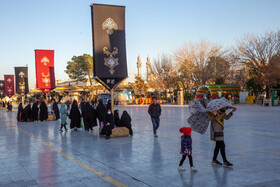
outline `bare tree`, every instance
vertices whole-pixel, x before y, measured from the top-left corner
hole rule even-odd
[[[267,95],[269,98],[270,94],[271,87],[277,85],[278,76],[280,76],[277,72],[279,63],[275,63],[280,60],[278,56],[280,53],[280,32],[279,30],[276,32],[267,32],[263,34],[259,35],[247,35],[240,39],[237,45],[236,51],[239,58],[239,62],[245,66],[250,71],[254,71],[255,73],[257,83],[263,86],[267,89]]]
[[[194,44],[191,43],[179,50],[174,53],[174,58],[178,65],[179,69],[180,75],[185,85],[191,85],[191,87],[197,88],[205,84],[209,83],[215,79],[213,76],[218,75],[216,74],[221,73],[221,69],[219,65],[222,61],[227,62],[226,58],[225,58],[228,52],[222,49],[222,47],[211,43],[206,41],[201,41],[201,42]]]
[[[160,90],[166,92],[169,88],[169,90],[173,89],[177,86],[177,82],[176,78],[177,76],[177,72],[176,68],[174,64],[169,56],[163,54],[163,55],[154,61],[152,68],[152,78],[149,82],[150,87],[152,87],[158,90]]]

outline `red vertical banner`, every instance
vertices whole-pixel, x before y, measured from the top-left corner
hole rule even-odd
[[[36,76],[36,88],[43,90],[46,93],[55,88],[55,83],[54,64],[54,50],[35,50],[35,56]]]
[[[5,89],[5,95],[9,97],[12,97],[14,94],[14,75],[4,75]]]

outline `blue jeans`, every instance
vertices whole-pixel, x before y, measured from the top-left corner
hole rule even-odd
[[[158,117],[158,119],[154,118],[151,118],[153,124],[153,128],[154,134],[156,134],[156,130],[159,128],[159,124],[160,120]]]

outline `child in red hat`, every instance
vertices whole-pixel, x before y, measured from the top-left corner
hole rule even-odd
[[[191,133],[192,129],[189,127],[183,127],[179,129],[179,132],[184,134],[181,137],[181,150],[182,158],[179,165],[178,170],[181,171],[185,171],[185,167],[184,169],[183,166],[182,166],[187,156],[188,156],[189,160],[189,163],[192,171],[197,171],[197,169],[193,166],[192,153],[192,142]]]

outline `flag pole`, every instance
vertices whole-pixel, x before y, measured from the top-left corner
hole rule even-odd
[[[114,114],[114,89],[111,89],[111,108],[112,112],[111,110],[112,114]]]

